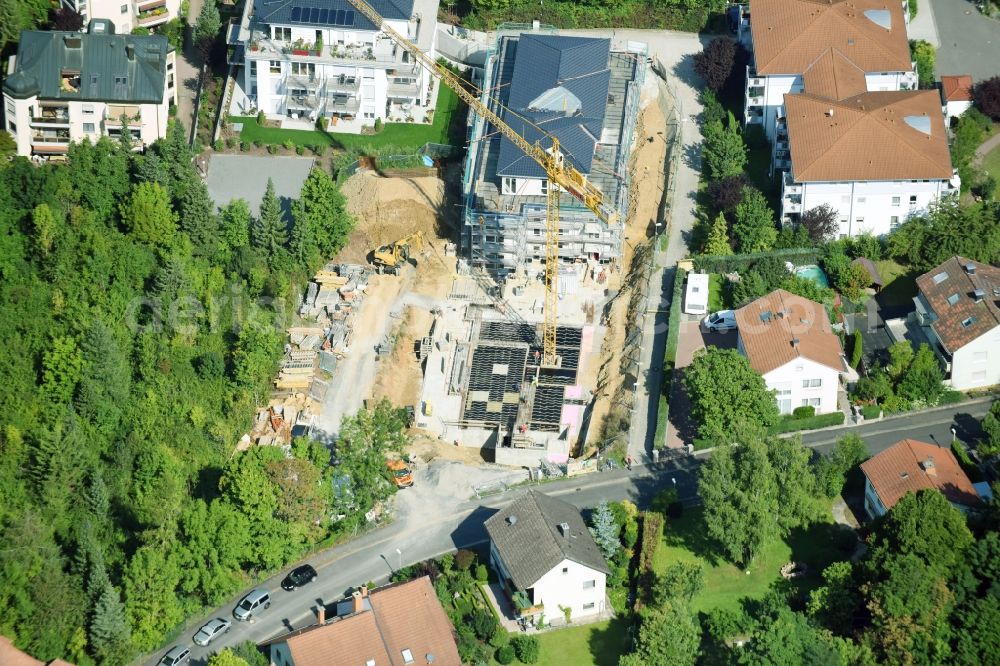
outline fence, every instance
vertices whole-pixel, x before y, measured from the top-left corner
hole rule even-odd
[[[432,159],[445,159],[460,153],[464,149],[454,146],[427,142],[414,153],[398,155],[383,155],[375,154],[369,156],[375,159],[377,164],[386,164],[395,169],[405,169],[423,166],[423,157],[426,156]],[[356,160],[344,166],[337,168],[337,183],[342,184],[352,176],[361,166],[361,159]]]

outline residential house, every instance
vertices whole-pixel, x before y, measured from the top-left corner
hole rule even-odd
[[[831,69],[855,71],[863,91],[916,90],[918,83],[915,66],[910,57],[906,28],[908,17],[905,0],[899,4],[877,0],[835,0],[819,3],[809,0],[752,0],[742,8],[742,17],[738,24],[739,40],[751,49],[752,60],[747,70],[744,116],[747,124],[761,124],[772,143],[781,140],[784,96],[789,93],[801,92],[807,84],[807,77],[826,88],[831,86]]]
[[[535,491],[530,491],[484,522],[490,541],[490,561],[519,616],[532,619],[543,613],[549,622],[563,618],[563,609],[570,609],[571,619],[603,613],[606,602],[606,577],[610,572],[603,556],[576,507],[566,502]]]
[[[840,238],[864,234],[885,235],[901,225],[909,216],[926,212],[928,206],[946,196],[957,195],[961,183],[952,166],[939,95],[933,90],[885,92],[863,92],[859,72],[854,85],[842,85],[844,77],[834,77],[839,86],[836,92],[814,93],[808,83],[806,93],[785,95],[785,104],[789,151],[788,171],[782,175],[782,223],[796,223],[803,213],[826,203],[838,212]]]
[[[431,122],[436,102],[436,81],[429,71],[345,0],[247,0],[241,25],[230,31],[230,42],[240,47],[232,62],[242,65],[237,93],[233,97],[232,113],[260,110],[270,117],[281,119],[283,127],[310,127],[320,118],[326,119],[332,132],[356,132],[380,122]],[[380,0],[368,3],[385,19],[385,24],[416,45],[431,58],[435,58],[437,0]]]
[[[181,0],[61,0],[62,6],[81,14],[85,24],[94,19],[104,19],[113,23],[117,34],[128,34],[135,28],[155,28],[179,16]]]
[[[613,49],[608,39],[556,35],[540,30],[518,34],[501,33],[486,65],[486,86],[483,100],[520,135],[548,146],[539,127],[557,138],[568,163],[586,177],[602,194],[607,209],[625,219],[630,185],[628,162],[634,136],[644,69],[645,45],[629,43],[630,51]],[[500,278],[520,270],[532,275],[544,271],[548,182],[544,169],[492,126],[477,118],[472,130],[463,183],[467,203],[460,250],[470,263]],[[571,193],[561,192],[558,257],[566,272],[585,266],[599,267],[621,259],[622,224],[604,224]],[[569,285],[574,279],[560,280]]]
[[[170,105],[176,104],[175,55],[164,36],[118,35],[109,20],[91,20],[87,33],[48,31],[26,31],[22,33],[16,55],[11,58],[3,88],[7,131],[14,137],[19,155],[47,157],[66,155],[70,143],[86,139],[96,142],[102,135],[118,139],[125,130],[131,135],[135,148],[140,149],[166,135]]]
[[[361,588],[348,599],[329,607],[322,605],[317,608],[317,624],[290,633],[271,640],[264,644],[270,651],[270,663],[274,666],[325,666],[329,664],[367,666],[461,666],[451,623],[440,603],[427,576],[407,582],[394,584],[368,592],[367,588]]]
[[[973,83],[972,77],[968,74],[951,76],[945,75],[940,76],[941,85],[940,92],[946,118],[950,121],[959,117],[973,105],[972,91]]]
[[[938,490],[951,502],[963,510],[980,504],[981,500],[972,484],[949,449],[911,439],[903,439],[860,465],[865,477],[865,510],[872,519],[883,515],[908,493],[928,489]]]
[[[824,305],[778,289],[740,308],[735,313],[738,332],[738,350],[746,356],[752,368],[763,377],[768,388],[774,391],[780,414],[790,414],[798,406],[812,406],[817,414],[837,411],[841,376],[851,372],[842,351],[838,336],[833,332]]]
[[[68,662],[58,659],[48,662],[36,659],[15,647],[11,639],[4,636],[0,635],[0,665],[5,666],[47,666],[73,666]]]
[[[923,332],[943,363],[947,382],[956,390],[967,390],[1000,384],[1000,268],[955,256],[917,278],[918,295],[913,299],[916,307],[915,317]]]

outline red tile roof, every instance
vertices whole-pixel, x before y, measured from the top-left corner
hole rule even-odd
[[[972,484],[961,468],[950,450],[931,444],[905,438],[862,464],[861,468],[887,510],[892,508],[906,493],[927,489],[937,489],[951,502],[968,506],[978,504],[980,500]]]
[[[971,101],[973,81],[970,75],[945,76],[941,76],[942,91],[945,101]]]
[[[409,582],[392,585],[370,592],[370,609],[296,632],[284,639],[277,639],[270,644],[285,642],[296,666],[326,666],[333,664],[348,666],[365,666],[372,659],[377,666],[420,666],[432,663],[436,666],[461,666],[452,626],[437,597],[427,576]],[[412,661],[404,659],[405,650]]]
[[[806,358],[838,371],[844,370],[839,339],[832,331],[826,311],[823,305],[779,289],[737,310],[735,314],[740,338],[743,342],[744,352],[754,370],[763,375],[798,358]]]
[[[954,256],[916,279],[919,291],[937,318],[930,326],[949,353],[954,352],[1000,325],[1000,268],[974,261],[958,256]],[[967,269],[970,265],[974,267],[974,273],[969,273]],[[976,289],[981,291],[981,297],[976,295]]]
[[[33,658],[14,646],[12,640],[4,636],[0,636],[0,665],[5,666],[44,666],[45,662]]]

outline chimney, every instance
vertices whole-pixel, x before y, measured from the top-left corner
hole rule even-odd
[[[367,586],[365,585],[361,585],[360,590],[362,598],[367,598],[369,595],[369,591]]]
[[[800,342],[799,338],[793,338],[791,341],[791,346],[792,344],[793,348],[798,349],[799,343]]]
[[[354,591],[352,594],[352,608],[351,610],[352,614],[360,613],[364,608],[363,601],[363,597],[361,591]]]
[[[517,520],[517,516],[515,515],[511,515],[506,518],[506,520],[509,525],[513,525],[516,524]]]
[[[929,475],[936,476],[936,470],[933,458],[929,457],[921,462],[921,466],[924,471]]]
[[[831,117],[831,119],[834,115],[834,110],[833,108],[829,108],[826,113],[827,117]]]
[[[134,44],[128,43],[125,48],[126,52],[127,58],[131,61],[135,59],[135,48]]]
[[[975,264],[970,262],[970,263],[965,264],[964,268],[967,274],[972,275],[976,275],[976,268]]]
[[[984,290],[980,289],[975,289],[973,293],[974,302],[978,303],[983,301],[985,294]]]
[[[325,605],[319,604],[316,609],[317,622],[320,626],[325,624]]]
[[[569,527],[568,523],[564,522],[558,525],[560,531],[563,537],[569,537]]]

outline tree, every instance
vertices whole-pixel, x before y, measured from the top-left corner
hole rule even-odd
[[[815,474],[810,465],[811,451],[802,445],[799,437],[789,438],[774,437],[767,440],[767,453],[770,459],[778,494],[781,499],[780,510],[776,517],[781,535],[787,535],[794,528],[819,520],[823,514],[829,512],[829,508],[815,499],[818,495]]]
[[[749,666],[768,666],[776,664],[807,664],[819,666],[839,666],[847,662],[841,653],[842,643],[825,631],[811,627],[806,617],[787,608],[782,608],[773,622],[762,623],[749,642],[739,654],[738,664]]]
[[[270,327],[258,325],[248,325],[241,328],[233,357],[235,378],[241,386],[248,388],[260,388],[270,381],[276,367],[281,343],[277,332]]]
[[[47,255],[52,251],[56,236],[62,236],[61,221],[57,219],[51,208],[46,203],[41,203],[32,210],[31,220],[34,230],[34,243],[36,248],[43,257]]]
[[[675,601],[668,601],[659,608],[647,609],[642,616],[636,644],[636,663],[648,666],[683,666],[696,664],[700,651],[700,628],[693,614],[682,603]]]
[[[159,646],[166,632],[184,619],[184,610],[178,602],[177,591],[181,576],[176,559],[159,548],[146,546],[139,549],[129,563],[123,584],[125,596],[125,613],[132,628],[132,644],[140,651],[149,651]]]
[[[1000,121],[1000,76],[995,76],[973,86],[973,97],[975,105],[980,111],[995,121]]]
[[[90,624],[90,642],[93,646],[97,655],[107,663],[118,664],[127,662],[129,652],[128,645],[131,634],[130,628],[126,619],[124,608],[117,591],[110,583],[104,589],[97,601]]]
[[[740,174],[709,182],[707,188],[708,195],[715,210],[723,212],[730,212],[742,201],[743,193],[743,188],[746,184],[746,179],[744,175]]]
[[[194,38],[204,56],[208,53],[222,26],[221,18],[217,6],[215,2],[205,2],[203,5],[195,24],[194,31]]]
[[[103,320],[97,320],[87,329],[87,334],[83,339],[82,350],[85,366],[81,375],[76,400],[77,409],[109,437],[116,433],[122,418],[122,407],[127,403],[131,382],[131,369],[127,356],[108,325]]]
[[[383,398],[372,410],[359,410],[353,417],[347,417],[342,421],[337,448],[340,459],[339,471],[346,475],[349,489],[344,494],[341,506],[353,506],[353,515],[363,514],[377,502],[387,499],[394,491],[394,487],[389,481],[385,462],[388,454],[401,451],[407,440],[405,435],[406,423],[403,414]]]
[[[859,368],[863,355],[863,339],[860,329],[856,329],[852,336],[851,353],[851,366],[856,369]]]
[[[774,222],[774,214],[762,193],[753,187],[745,186],[743,192],[743,200],[736,208],[736,220],[733,226],[733,234],[737,242],[740,253],[745,254],[765,251],[772,248],[777,237],[777,232]]]
[[[58,31],[66,31],[73,32],[81,30],[84,24],[84,20],[83,16],[72,9],[68,7],[63,6],[53,12],[51,29]]]
[[[867,448],[863,440],[857,434],[850,434],[838,439],[832,451],[827,455],[820,458],[815,470],[818,488],[826,497],[833,498],[840,494],[846,481],[846,476],[848,472],[861,463],[868,459],[869,455]]]
[[[935,80],[935,71],[936,54],[934,46],[930,43],[924,40],[910,40],[909,44],[912,58],[916,62],[919,86],[922,89],[933,88]]]
[[[791,293],[813,301],[819,303],[824,303],[833,299],[833,292],[828,288],[823,287],[813,280],[803,277],[795,275],[789,275],[777,286]],[[763,293],[768,293],[767,289]]]
[[[720,91],[731,73],[735,62],[736,48],[735,42],[728,38],[720,37],[713,40],[706,45],[703,50],[694,56],[694,70],[706,83],[708,89],[714,92]]]
[[[944,388],[942,383],[944,378],[939,362],[935,353],[926,343],[922,343],[918,349],[901,380],[898,386],[897,391],[900,396],[911,401],[922,400],[929,404],[935,404],[943,392]]]
[[[679,600],[689,604],[695,595],[704,587],[704,568],[700,562],[676,562],[668,567],[663,574],[657,577],[656,583],[653,591],[653,595],[658,604],[672,600]]]
[[[250,242],[251,214],[249,205],[244,199],[233,199],[221,210],[221,234],[224,247],[228,250],[233,251],[249,246]]]
[[[861,599],[853,564],[847,560],[830,564],[822,573],[823,585],[810,593],[807,605],[807,614],[832,631],[842,634],[849,634],[854,626],[856,617],[861,607]]]
[[[805,211],[801,216],[800,223],[807,231],[810,239],[815,245],[831,239],[839,229],[838,212],[828,204],[823,204]]]
[[[511,644],[514,648],[517,659],[524,664],[534,664],[538,662],[540,655],[540,642],[537,636],[529,635],[516,635],[511,637]]]
[[[72,397],[83,373],[84,361],[82,354],[75,340],[69,337],[60,336],[53,339],[51,349],[45,352],[42,361],[42,384],[44,392],[52,399],[59,402],[66,402]]]
[[[982,428],[986,436],[985,440],[981,441],[978,447],[980,454],[985,455],[994,455],[1000,452],[1000,399],[993,402],[989,411],[982,421]]]
[[[7,132],[0,132],[0,159],[5,161],[16,154],[17,150],[17,145],[12,135]]]
[[[180,200],[180,226],[189,236],[197,251],[203,254],[207,254],[213,251],[218,241],[219,233],[219,220],[215,213],[215,205],[211,199],[205,182],[200,179],[196,179],[185,188]]]
[[[131,197],[121,210],[122,220],[131,233],[140,241],[166,249],[173,244],[177,231],[177,218],[171,207],[167,191],[157,183],[143,182],[136,186]]]
[[[720,212],[713,223],[711,228],[704,248],[703,253],[707,255],[715,256],[732,255],[732,250],[728,238],[728,224],[723,213]]]
[[[916,272],[926,272],[955,255],[990,264],[1000,263],[1000,210],[995,203],[984,202],[962,205],[951,196],[931,205],[927,213],[910,217],[905,223],[889,236],[887,248],[889,255],[911,265]],[[973,128],[976,132],[970,151],[970,156],[982,140],[982,130],[976,126],[974,121],[964,116],[956,130],[954,143],[958,145],[964,125]]]
[[[238,656],[230,649],[225,649],[220,652],[211,656],[208,661],[208,666],[250,666],[246,660]]]
[[[741,175],[747,161],[747,148],[737,122],[730,111],[726,126],[720,121],[715,121],[706,125],[703,132],[702,159],[710,179],[717,180]]]
[[[270,261],[283,252],[287,242],[287,226],[281,206],[274,189],[273,181],[269,178],[261,206],[260,216],[254,220],[251,238],[254,246],[261,250]]]
[[[691,364],[684,369],[683,380],[692,404],[692,416],[699,425],[699,433],[702,437],[724,442],[731,439],[736,427],[743,422],[766,428],[775,424],[778,419],[778,409],[772,392],[768,389],[761,375],[751,368],[747,358],[734,349],[721,349],[710,347],[705,351],[697,353]]]
[[[591,520],[590,532],[606,560],[610,560],[621,547],[618,534],[621,528],[616,522],[607,502],[601,502],[596,508]]]
[[[302,187],[299,200],[302,205],[302,223],[308,226],[309,235],[323,257],[332,257],[346,244],[347,238],[354,225],[354,221],[346,209],[346,201],[335,182],[326,170],[317,167],[312,169]],[[296,218],[296,226],[301,221]]]

